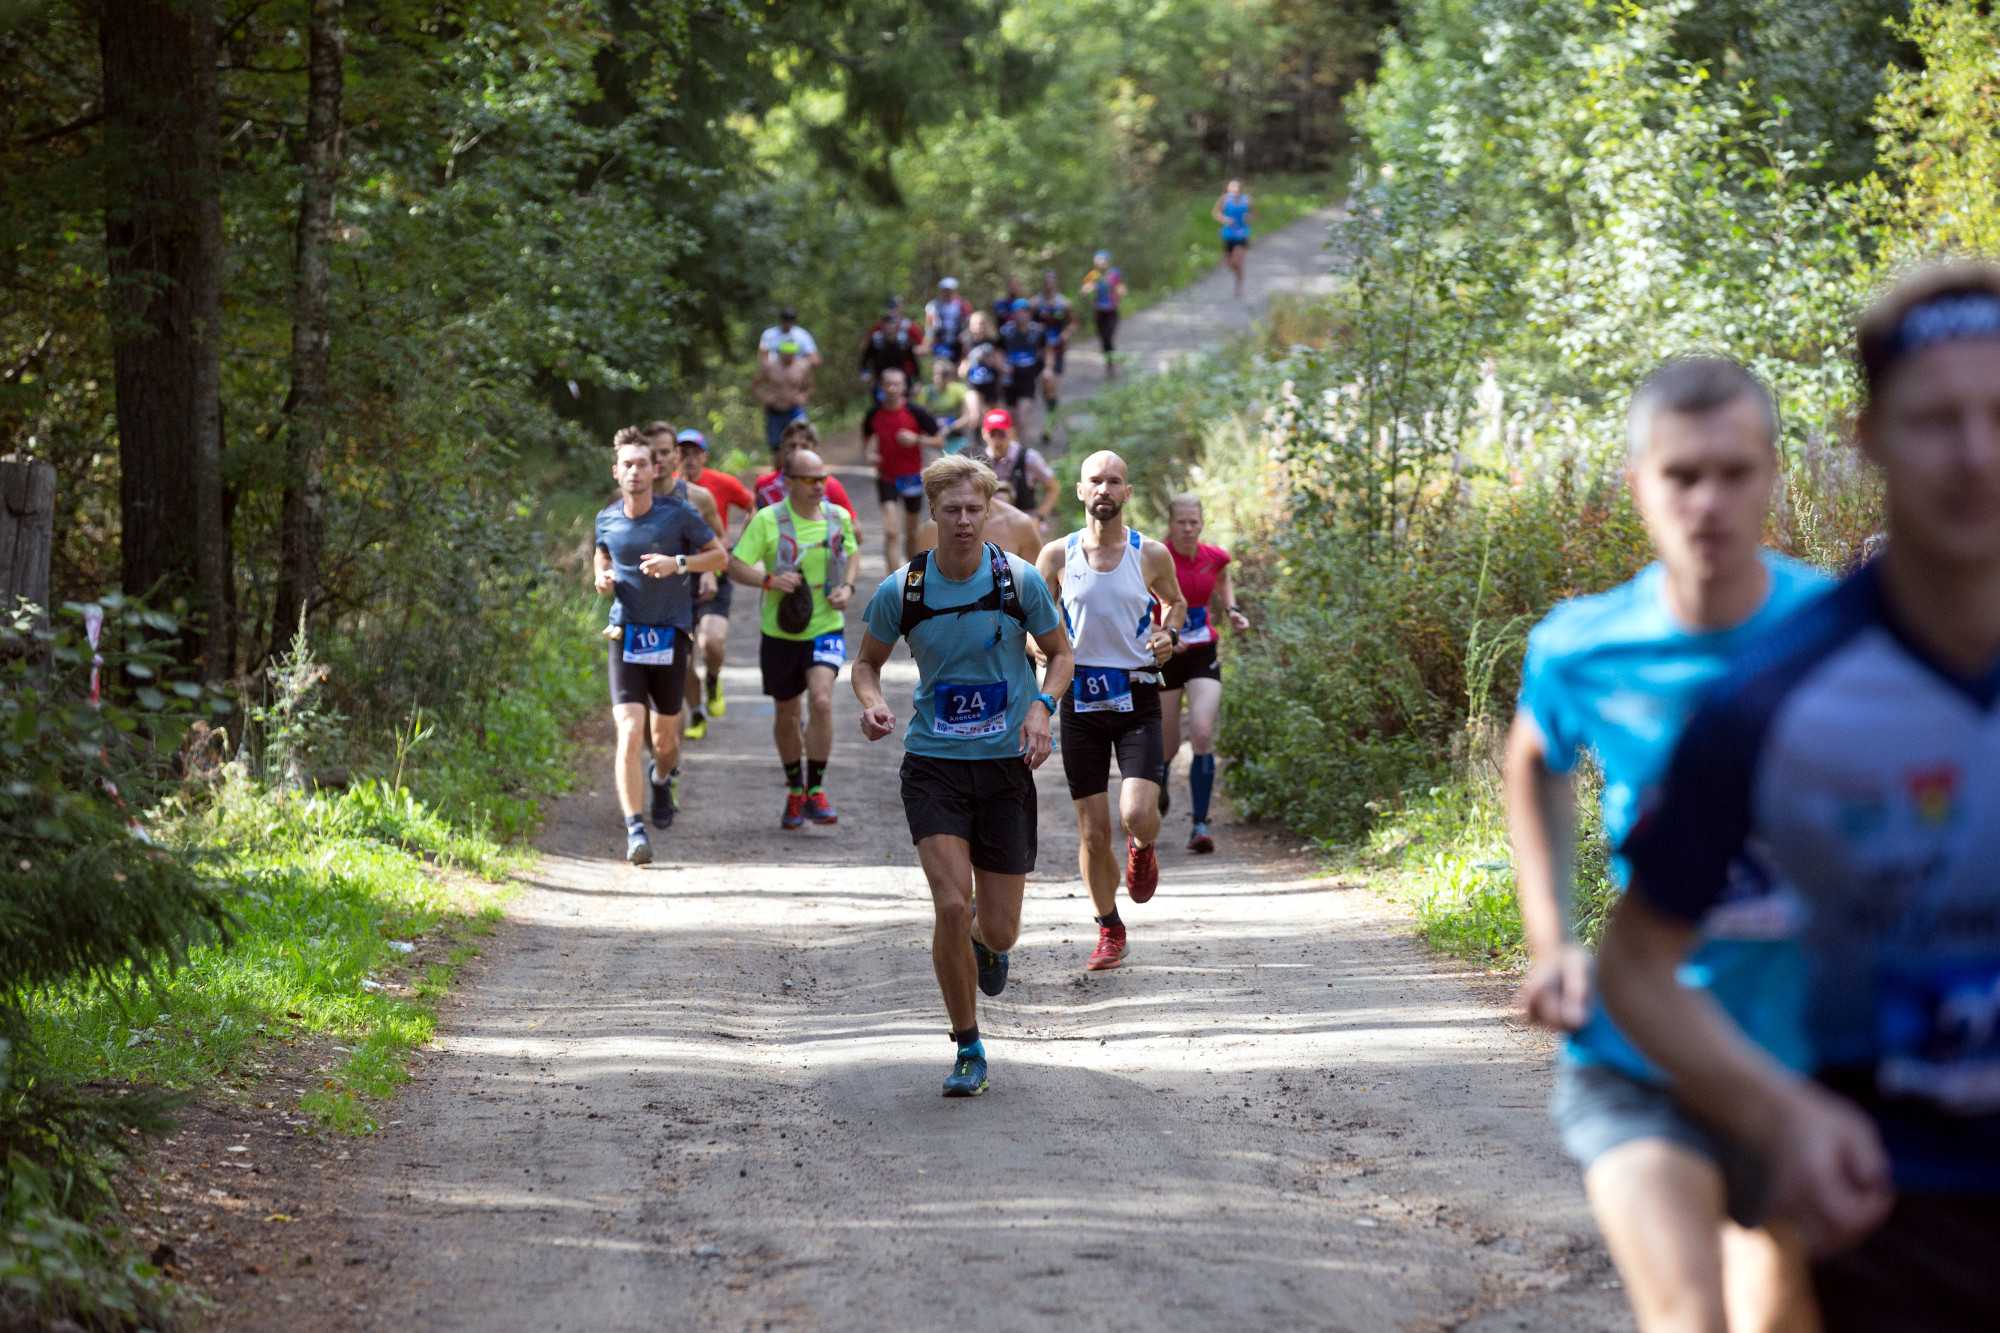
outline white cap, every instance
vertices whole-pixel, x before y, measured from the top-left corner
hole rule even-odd
[[[941,289],[948,290],[957,290],[959,286],[958,280],[954,277],[947,276],[941,279],[938,285]]]

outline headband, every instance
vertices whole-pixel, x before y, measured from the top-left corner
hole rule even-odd
[[[1889,369],[1898,362],[1929,347],[1949,342],[1983,338],[2000,338],[2000,296],[1984,289],[1943,293],[1911,307],[1881,344],[1869,368],[1871,381],[1880,382]]]

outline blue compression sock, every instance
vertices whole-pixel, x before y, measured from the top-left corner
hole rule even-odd
[[[1207,823],[1214,786],[1216,770],[1216,757],[1212,754],[1192,756],[1189,772],[1189,782],[1192,806],[1192,818],[1195,823]]]

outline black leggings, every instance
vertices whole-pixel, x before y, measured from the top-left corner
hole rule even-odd
[[[1115,340],[1119,319],[1119,312],[1115,309],[1110,310],[1098,310],[1094,312],[1097,332],[1104,353],[1108,358],[1115,350]]]

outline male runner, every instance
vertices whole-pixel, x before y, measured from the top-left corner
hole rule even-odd
[[[1043,519],[1052,514],[1058,495],[1056,475],[1041,454],[1015,439],[1014,419],[1006,408],[995,408],[986,412],[982,424],[983,448],[973,456],[989,467],[1001,481],[1013,506]]]
[[[728,556],[714,532],[688,504],[655,497],[653,454],[642,432],[627,426],[615,435],[613,474],[622,497],[618,507],[600,513],[594,526],[595,584],[599,593],[614,593],[622,612],[622,636],[609,644],[608,675],[617,740],[615,776],[627,831],[627,859],[634,865],[650,863],[653,851],[646,830],[648,767],[641,745],[649,714],[652,746],[650,815],[657,829],[670,827],[675,814],[670,782],[659,779],[677,769],[680,740],[680,718],[691,638],[692,610],[686,574],[723,568]]]
[[[894,568],[902,562],[898,547],[908,531],[916,527],[923,503],[924,448],[941,448],[942,434],[936,418],[926,409],[907,400],[908,377],[901,370],[890,369],[881,374],[881,401],[867,412],[860,425],[865,461],[876,469],[878,499],[882,505],[885,567]]]
[[[826,826],[838,821],[823,785],[832,745],[831,690],[845,656],[844,617],[858,574],[858,551],[847,512],[824,502],[827,466],[816,452],[800,449],[792,454],[787,465],[788,496],[784,502],[759,510],[747,524],[729,559],[729,572],[734,581],[763,588],[760,659],[764,693],[775,701],[774,742],[786,776],[787,798],[780,827],[797,828],[807,820]],[[808,697],[808,716],[802,727],[800,697]]]
[[[996,327],[1003,326],[1010,319],[1015,302],[1024,298],[1025,294],[1022,283],[1018,275],[1009,274],[1005,281],[1005,291],[992,302],[991,309]]]
[[[775,451],[784,428],[792,422],[803,418],[809,406],[814,386],[813,369],[816,360],[805,358],[797,341],[787,340],[779,343],[770,358],[761,358],[752,388],[753,394],[764,410],[767,447]]]
[[[765,329],[760,336],[758,352],[760,362],[775,359],[782,344],[789,341],[796,345],[796,353],[812,368],[817,368],[822,360],[816,341],[811,333],[796,323],[797,311],[788,305],[780,310],[777,324]]]
[[[1031,316],[1042,328],[1047,349],[1040,383],[1046,412],[1040,440],[1044,448],[1049,448],[1060,405],[1061,378],[1065,369],[1068,331],[1073,319],[1073,310],[1067,298],[1060,290],[1055,269],[1044,270],[1042,290],[1031,304]]]
[[[973,313],[971,305],[959,293],[959,284],[957,278],[946,276],[938,283],[938,295],[924,306],[924,334],[932,362],[932,387],[934,400],[941,400],[947,385],[956,376],[959,363],[964,357],[967,326]]]
[[[791,454],[800,449],[818,450],[819,442],[816,430],[809,421],[801,419],[788,425],[781,436],[773,470],[759,475],[751,486],[757,508],[761,508],[782,502],[788,494],[788,485],[784,473]],[[837,477],[828,474],[825,498],[846,512],[855,532],[857,547],[864,537],[862,523],[845,487]]]
[[[1113,452],[1101,451],[1084,460],[1076,492],[1089,517],[1086,528],[1043,547],[1036,566],[1060,599],[1076,655],[1074,682],[1061,704],[1061,741],[1064,769],[1080,830],[1079,862],[1101,930],[1087,970],[1116,969],[1126,957],[1126,929],[1117,909],[1118,866],[1112,852],[1107,792],[1111,754],[1117,752],[1121,777],[1120,816],[1127,834],[1125,880],[1133,903],[1149,902],[1157,887],[1158,779],[1162,760],[1158,666],[1172,654],[1186,610],[1166,547],[1126,527],[1121,516],[1130,494],[1125,462]]]
[[[1042,327],[1033,321],[1028,302],[1023,299],[1016,301],[1009,319],[999,330],[998,343],[1007,365],[1003,396],[1006,407],[1017,416],[1024,416],[1023,406],[1033,407],[1048,349]]]
[[[969,352],[958,370],[966,390],[959,414],[960,422],[979,423],[986,411],[999,404],[1006,371],[1005,359],[996,344],[994,324],[983,310],[971,315],[968,325]]]
[[[1041,525],[1035,516],[1022,511],[1006,501],[1001,493],[997,491],[988,503],[982,538],[1005,551],[1031,561],[1037,558],[1044,544]],[[910,540],[911,559],[936,548],[939,537],[939,525],[934,516],[920,525]],[[958,457],[974,457],[970,455],[954,455]]]
[[[1248,630],[1249,622],[1236,605],[1228,567],[1231,558],[1223,548],[1199,542],[1205,523],[1200,499],[1184,493],[1171,500],[1168,547],[1189,611],[1173,656],[1164,664],[1161,691],[1164,761],[1160,776],[1160,808],[1163,816],[1168,810],[1168,775],[1180,748],[1183,693],[1188,704],[1191,757],[1189,776],[1192,826],[1187,849],[1200,854],[1214,851],[1214,842],[1207,822],[1216,775],[1214,740],[1222,693],[1218,654],[1219,628],[1210,611],[1217,597],[1236,631]]]
[[[653,464],[653,493],[657,499],[667,499],[691,505],[709,526],[720,534],[725,530],[714,498],[706,489],[688,483],[680,475],[674,427],[666,421],[657,420],[637,429],[638,434],[650,448]],[[614,600],[603,634],[605,638],[615,640],[623,638],[623,607]],[[599,513],[600,518],[619,510],[623,503],[622,496],[615,496]],[[690,574],[686,580],[691,593],[697,589],[700,576]],[[604,559],[600,551],[597,562],[602,566]]]
[[[903,374],[906,384],[915,382],[919,374],[916,351],[922,342],[922,330],[903,313],[902,297],[891,295],[886,302],[883,316],[869,330],[862,343],[860,365],[862,383],[872,388],[878,404],[883,396],[882,380],[890,370]]]
[[[1994,874],[2000,837],[2000,351],[2000,265],[1956,263],[1911,274],[1861,317],[1856,341],[1865,395],[1858,441],[1884,479],[1887,548],[1737,669],[1689,721],[1664,783],[1624,845],[1634,883],[1607,930],[1600,967],[1606,1003],[1640,1048],[1666,1068],[1687,1105],[1770,1165],[1772,1213],[1793,1218],[1817,1253],[1813,1278],[1827,1330],[1887,1333],[1993,1330],[2000,1320],[2000,878]],[[1676,982],[1701,920],[1736,908],[1737,866],[1752,856],[1766,862],[1805,902],[1806,1030],[1818,1063],[1815,1082],[1772,1060],[1739,1015]]]
[[[723,573],[700,575],[696,590],[697,642],[704,669],[703,688],[690,702],[690,715],[685,734],[692,740],[705,736],[707,715],[724,716],[726,708],[722,677],[734,583]],[[709,447],[703,431],[685,427],[676,436],[679,472],[687,486],[708,492],[718,510],[718,521],[712,525],[727,545],[736,510],[748,516],[758,507],[751,493],[738,478],[708,467]]]
[[[1762,384],[1731,360],[1700,358],[1668,362],[1642,384],[1630,406],[1628,478],[1635,505],[1647,525],[1660,561],[1616,589],[1560,604],[1530,635],[1518,711],[1508,738],[1505,773],[1520,909],[1533,963],[1520,994],[1531,1020],[1571,1034],[1557,1071],[1553,1110],[1564,1147],[1583,1167],[1587,1195],[1642,1329],[1813,1328],[1803,1251],[1787,1231],[1762,1229],[1752,1173],[1737,1153],[1683,1108],[1665,1079],[1632,1049],[1591,997],[1589,960],[1567,929],[1574,832],[1573,767],[1585,747],[1596,753],[1603,778],[1603,819],[1613,845],[1631,828],[1642,795],[1663,773],[1675,738],[1702,691],[1826,586],[1819,574],[1759,547],[1777,471],[1775,407]],[[1701,984],[1753,1029],[1771,1057],[1797,1065],[1804,1060],[1795,987],[1799,963],[1784,899],[1764,893],[1771,885],[1746,866],[1744,912],[1716,918],[1697,962]],[[1614,859],[1612,876],[1623,883],[1627,865]]]
[[[866,629],[852,675],[864,736],[877,741],[894,730],[895,716],[883,695],[880,673],[899,637],[907,640],[919,674],[901,769],[901,787],[907,822],[934,899],[933,962],[957,1049],[944,1096],[978,1096],[987,1086],[987,1058],[978,1027],[974,985],[991,997],[1003,992],[1010,948],[1018,936],[1025,876],[1037,858],[1037,795],[1032,771],[1048,758],[1054,699],[1070,685],[1072,657],[1048,587],[1030,564],[981,540],[995,479],[982,465],[961,455],[934,460],[923,473],[930,506],[941,526],[942,545],[885,577],[866,606]],[[1023,650],[1032,635],[1047,663],[1039,691]]]
[[[1116,378],[1115,342],[1120,310],[1126,291],[1121,271],[1113,266],[1111,252],[1100,250],[1093,256],[1093,266],[1087,274],[1079,290],[1091,300],[1096,330],[1102,347],[1106,378]]]
[[[1231,179],[1212,209],[1212,217],[1220,228],[1220,237],[1227,264],[1233,274],[1235,299],[1242,300],[1244,285],[1244,263],[1251,234],[1250,218],[1252,207],[1250,197],[1244,192],[1240,181]]]

